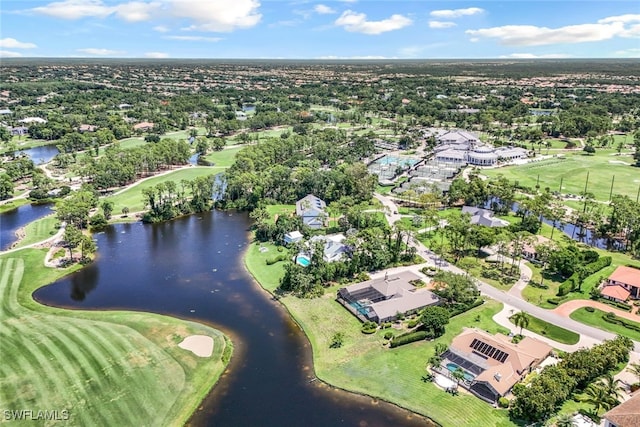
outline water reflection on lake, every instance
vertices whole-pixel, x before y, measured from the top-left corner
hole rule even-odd
[[[212,212],[194,215],[158,225],[122,224],[108,228],[105,232],[95,235],[99,249],[99,257],[96,262],[71,276],[35,292],[35,298],[48,304],[81,308],[112,308],[140,310],[164,313],[209,323],[229,333],[234,339],[235,355],[229,370],[206,400],[192,421],[193,425],[224,426],[409,426],[431,425],[427,420],[382,402],[332,389],[313,380],[311,352],[308,340],[282,307],[254,283],[243,266],[242,257],[247,245],[249,220],[244,213]]]

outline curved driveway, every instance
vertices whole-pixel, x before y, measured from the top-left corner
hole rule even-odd
[[[615,338],[615,334],[610,333],[581,323],[569,318],[568,315],[564,315],[557,312],[541,308],[521,299],[518,291],[511,294],[505,292],[497,289],[486,283],[476,279],[478,287],[482,294],[511,307],[516,310],[526,312],[536,317],[553,324],[575,332],[586,338],[583,342],[594,343],[609,339]],[[467,274],[464,270],[445,262],[440,263],[439,257],[418,240],[414,238],[411,244],[417,249],[418,253],[426,259],[430,264],[439,265],[441,269],[460,274]],[[386,216],[391,225],[401,216],[393,213],[397,211],[397,206],[391,198],[377,194],[374,196],[384,204],[388,209]],[[640,343],[634,341],[634,351],[640,353]]]

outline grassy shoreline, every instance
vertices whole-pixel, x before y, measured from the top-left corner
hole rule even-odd
[[[441,342],[448,343],[468,325],[492,332],[507,332],[491,320],[492,315],[501,310],[502,304],[492,301],[486,303],[452,319],[444,336],[432,342],[419,342],[391,349],[383,347],[384,340],[382,331],[367,336],[360,332],[360,322],[335,301],[334,297],[338,287],[329,287],[323,297],[309,300],[283,295],[279,300],[291,316],[301,327],[311,343],[313,358],[313,369],[318,378],[333,387],[386,401],[430,419],[443,426],[475,425],[514,426],[506,410],[495,409],[474,396],[463,393],[454,397],[431,383],[422,382],[427,359],[433,354],[435,345]],[[259,244],[253,242],[244,253],[245,268],[263,289],[273,294],[284,266],[282,262],[267,266],[264,260],[274,255],[275,245],[263,244],[268,250],[264,252],[259,251]],[[334,350],[328,347],[335,332],[344,333],[344,345]],[[459,411],[461,406],[466,407],[466,411]]]
[[[225,370],[231,348],[229,342],[221,332],[206,325],[151,313],[123,311],[98,311],[68,310],[42,305],[33,299],[32,294],[36,289],[80,269],[78,265],[62,270],[43,267],[43,260],[46,250],[24,249],[18,252],[0,255],[0,321],[3,344],[0,348],[0,357],[4,362],[0,369],[0,397],[6,409],[37,408],[69,409],[71,417],[67,425],[94,425],[108,422],[124,425],[184,425],[189,419]],[[209,358],[200,358],[176,345],[188,335],[205,334],[214,338],[214,354]]]

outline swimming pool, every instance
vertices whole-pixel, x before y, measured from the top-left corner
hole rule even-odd
[[[356,301],[348,303],[359,313],[366,316],[368,313],[368,312],[367,308],[360,303]]]
[[[306,256],[302,255],[298,255],[296,258],[296,263],[304,267],[306,267],[310,265],[310,259]]]
[[[451,362],[446,364],[446,368],[451,372],[455,372],[458,368],[463,369],[456,364]],[[475,376],[468,372],[463,370],[464,372],[464,378],[465,380],[470,382],[474,380]]]

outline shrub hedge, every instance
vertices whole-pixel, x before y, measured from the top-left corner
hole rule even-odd
[[[433,338],[433,333],[430,331],[419,331],[397,336],[392,339],[390,343],[390,347],[392,348],[396,347],[417,341]]]
[[[608,323],[617,324],[625,327],[636,332],[640,332],[640,327],[635,323],[630,322],[623,318],[619,317],[612,313],[609,313],[602,315],[602,319]]]
[[[287,255],[283,254],[282,254],[275,257],[266,259],[265,261],[267,265],[271,265],[281,261],[283,261],[287,259]]]
[[[602,269],[610,265],[612,261],[612,257],[608,256],[604,256],[606,257],[601,257],[595,261],[585,265],[584,268],[586,277],[590,276],[596,273]],[[566,295],[574,289],[579,282],[579,273],[575,272],[566,280],[560,285],[557,295],[562,296]]]

